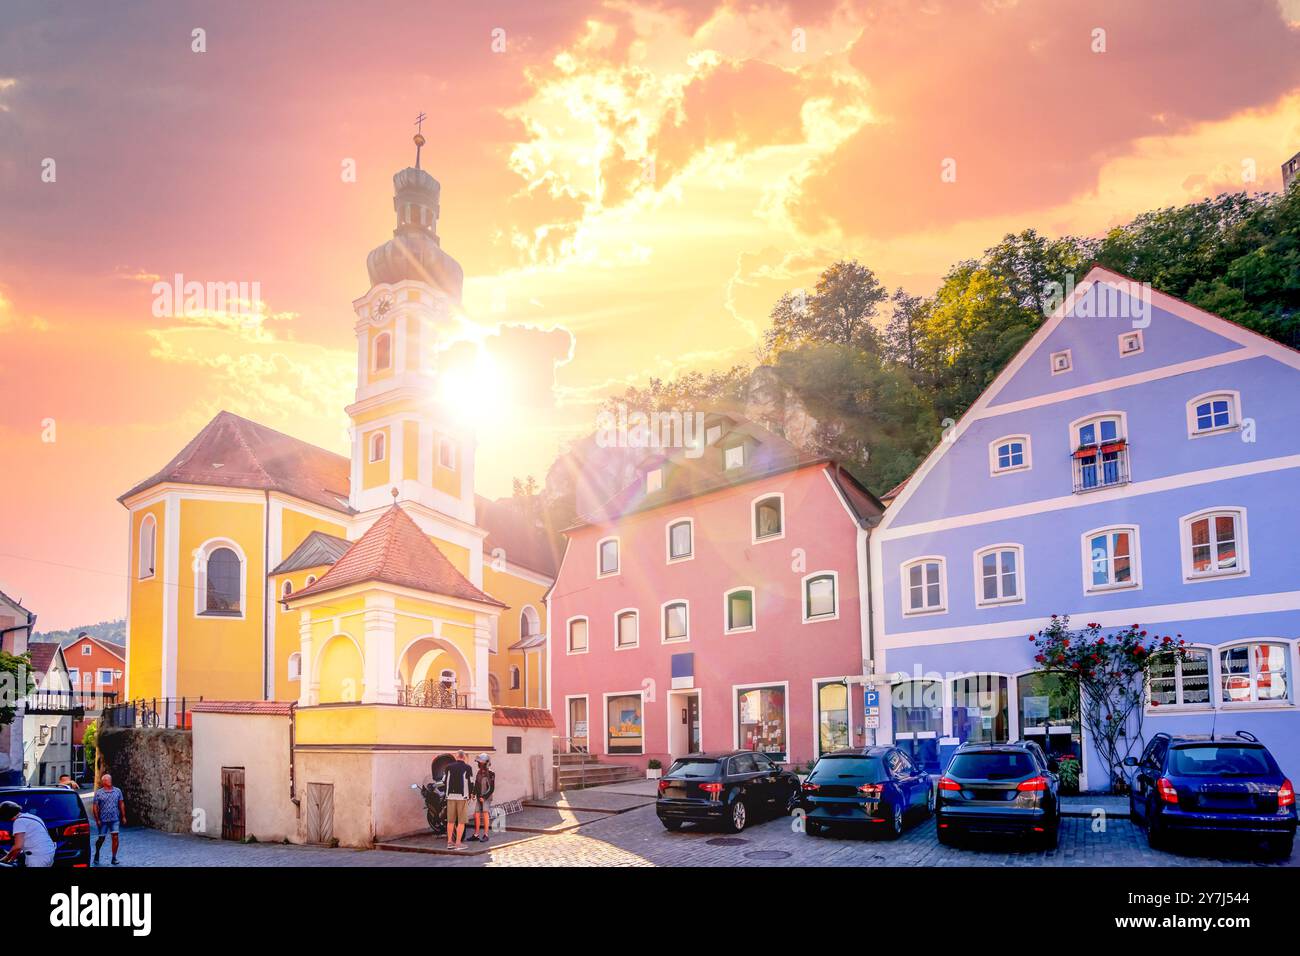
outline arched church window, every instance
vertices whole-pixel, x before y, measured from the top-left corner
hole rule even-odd
[[[237,554],[230,548],[220,547],[213,550],[207,558],[205,612],[210,613],[228,614],[241,612],[241,563]]]
[[[375,370],[382,370],[390,368],[391,362],[391,335],[385,331],[376,337],[374,343],[374,362],[373,366]]]
[[[384,433],[381,431],[373,434],[370,440],[370,445],[369,460],[372,462],[382,461],[385,456],[385,446]]]
[[[151,577],[155,574],[156,551],[156,518],[151,514],[145,516],[141,524],[139,543],[138,570],[138,577],[142,579]]]
[[[489,699],[491,704],[495,706],[499,703],[500,697],[500,683],[496,675],[489,675]]]

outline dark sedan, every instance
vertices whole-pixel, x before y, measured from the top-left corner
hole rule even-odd
[[[1127,757],[1125,764],[1136,769],[1130,794],[1130,815],[1134,821],[1145,827],[1151,847],[1158,848],[1174,833],[1227,833],[1243,839],[1266,839],[1277,856],[1287,859],[1292,853],[1297,822],[1294,788],[1266,747],[1251,735],[1243,733],[1219,737],[1197,736],[1174,736],[1160,732],[1150,741],[1140,760]]]
[[[890,746],[840,750],[821,756],[802,785],[802,804],[806,814],[806,833],[813,835],[833,827],[852,827],[884,830],[895,837],[902,834],[908,816],[929,816],[935,805],[935,792],[929,776],[902,751]]]
[[[1037,743],[1022,741],[1008,744],[963,744],[954,755],[939,783],[936,813],[938,840],[947,845],[963,834],[1017,834],[1039,838],[1049,849],[1057,844],[1060,821],[1059,778]]]
[[[676,759],[658,783],[657,815],[667,829],[676,830],[685,822],[718,822],[738,833],[757,817],[790,814],[799,804],[799,780],[795,774],[780,767],[764,754],[750,751],[732,751],[723,753],[695,754]]]
[[[37,816],[44,823],[56,847],[54,866],[80,868],[90,866],[90,825],[84,805],[79,794],[62,787],[0,787],[0,802],[11,801],[18,803],[23,812]],[[0,823],[0,854],[8,852],[12,838],[10,823]]]

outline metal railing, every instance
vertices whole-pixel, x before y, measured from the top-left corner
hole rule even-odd
[[[81,717],[85,709],[78,693],[72,691],[36,689],[23,698],[23,711],[29,714],[66,714]]]
[[[192,719],[191,706],[196,700],[183,697],[179,698],[151,698],[134,700],[104,708],[100,719],[102,727],[123,728],[150,728],[190,730]],[[201,696],[197,701],[203,701]]]
[[[1118,442],[1078,449],[1071,457],[1073,476],[1073,493],[1082,493],[1125,484],[1130,480],[1128,448],[1126,443]]]
[[[588,737],[579,738],[553,735],[553,764],[552,768],[553,784],[557,791],[561,789],[560,778],[560,771],[566,768],[579,770],[580,786],[585,789],[587,782],[586,772],[588,764],[597,762],[596,755],[590,753]]]
[[[471,694],[461,693],[440,681],[428,680],[413,685],[403,685],[398,688],[398,704],[402,706],[421,707],[439,709],[471,709]]]

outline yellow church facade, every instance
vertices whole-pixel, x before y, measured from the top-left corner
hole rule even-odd
[[[475,493],[475,436],[438,388],[451,345],[461,340],[461,271],[437,237],[439,186],[418,164],[394,175],[396,230],[366,261],[372,288],[356,301],[357,389],[350,416],[351,455],[341,456],[228,412],[221,412],[168,464],[119,498],[130,515],[126,697],[296,702],[298,746],[374,743],[490,748],[492,706],[547,708],[547,592],[554,579],[555,555],[528,502],[511,498],[491,501]]]

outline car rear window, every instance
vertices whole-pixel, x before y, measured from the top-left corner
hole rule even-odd
[[[850,757],[837,757],[825,756],[819,760],[808,777],[808,782],[829,784],[851,780],[866,783],[878,783],[885,782],[887,776],[882,758],[854,756]]]
[[[25,812],[38,816],[45,822],[60,821],[79,818],[82,814],[82,804],[79,796],[69,791],[55,792],[12,792],[4,794],[2,799],[18,803]]]
[[[1188,746],[1174,747],[1170,757],[1170,772],[1177,775],[1198,776],[1267,776],[1273,772],[1268,754],[1263,748],[1233,744],[1198,744]]]
[[[948,771],[949,775],[964,779],[1011,780],[1031,775],[1037,771],[1036,764],[1029,754],[1015,752],[977,752],[955,755]]]
[[[671,766],[666,776],[671,778],[684,779],[699,779],[715,777],[718,773],[718,763],[714,760],[677,760]]]

